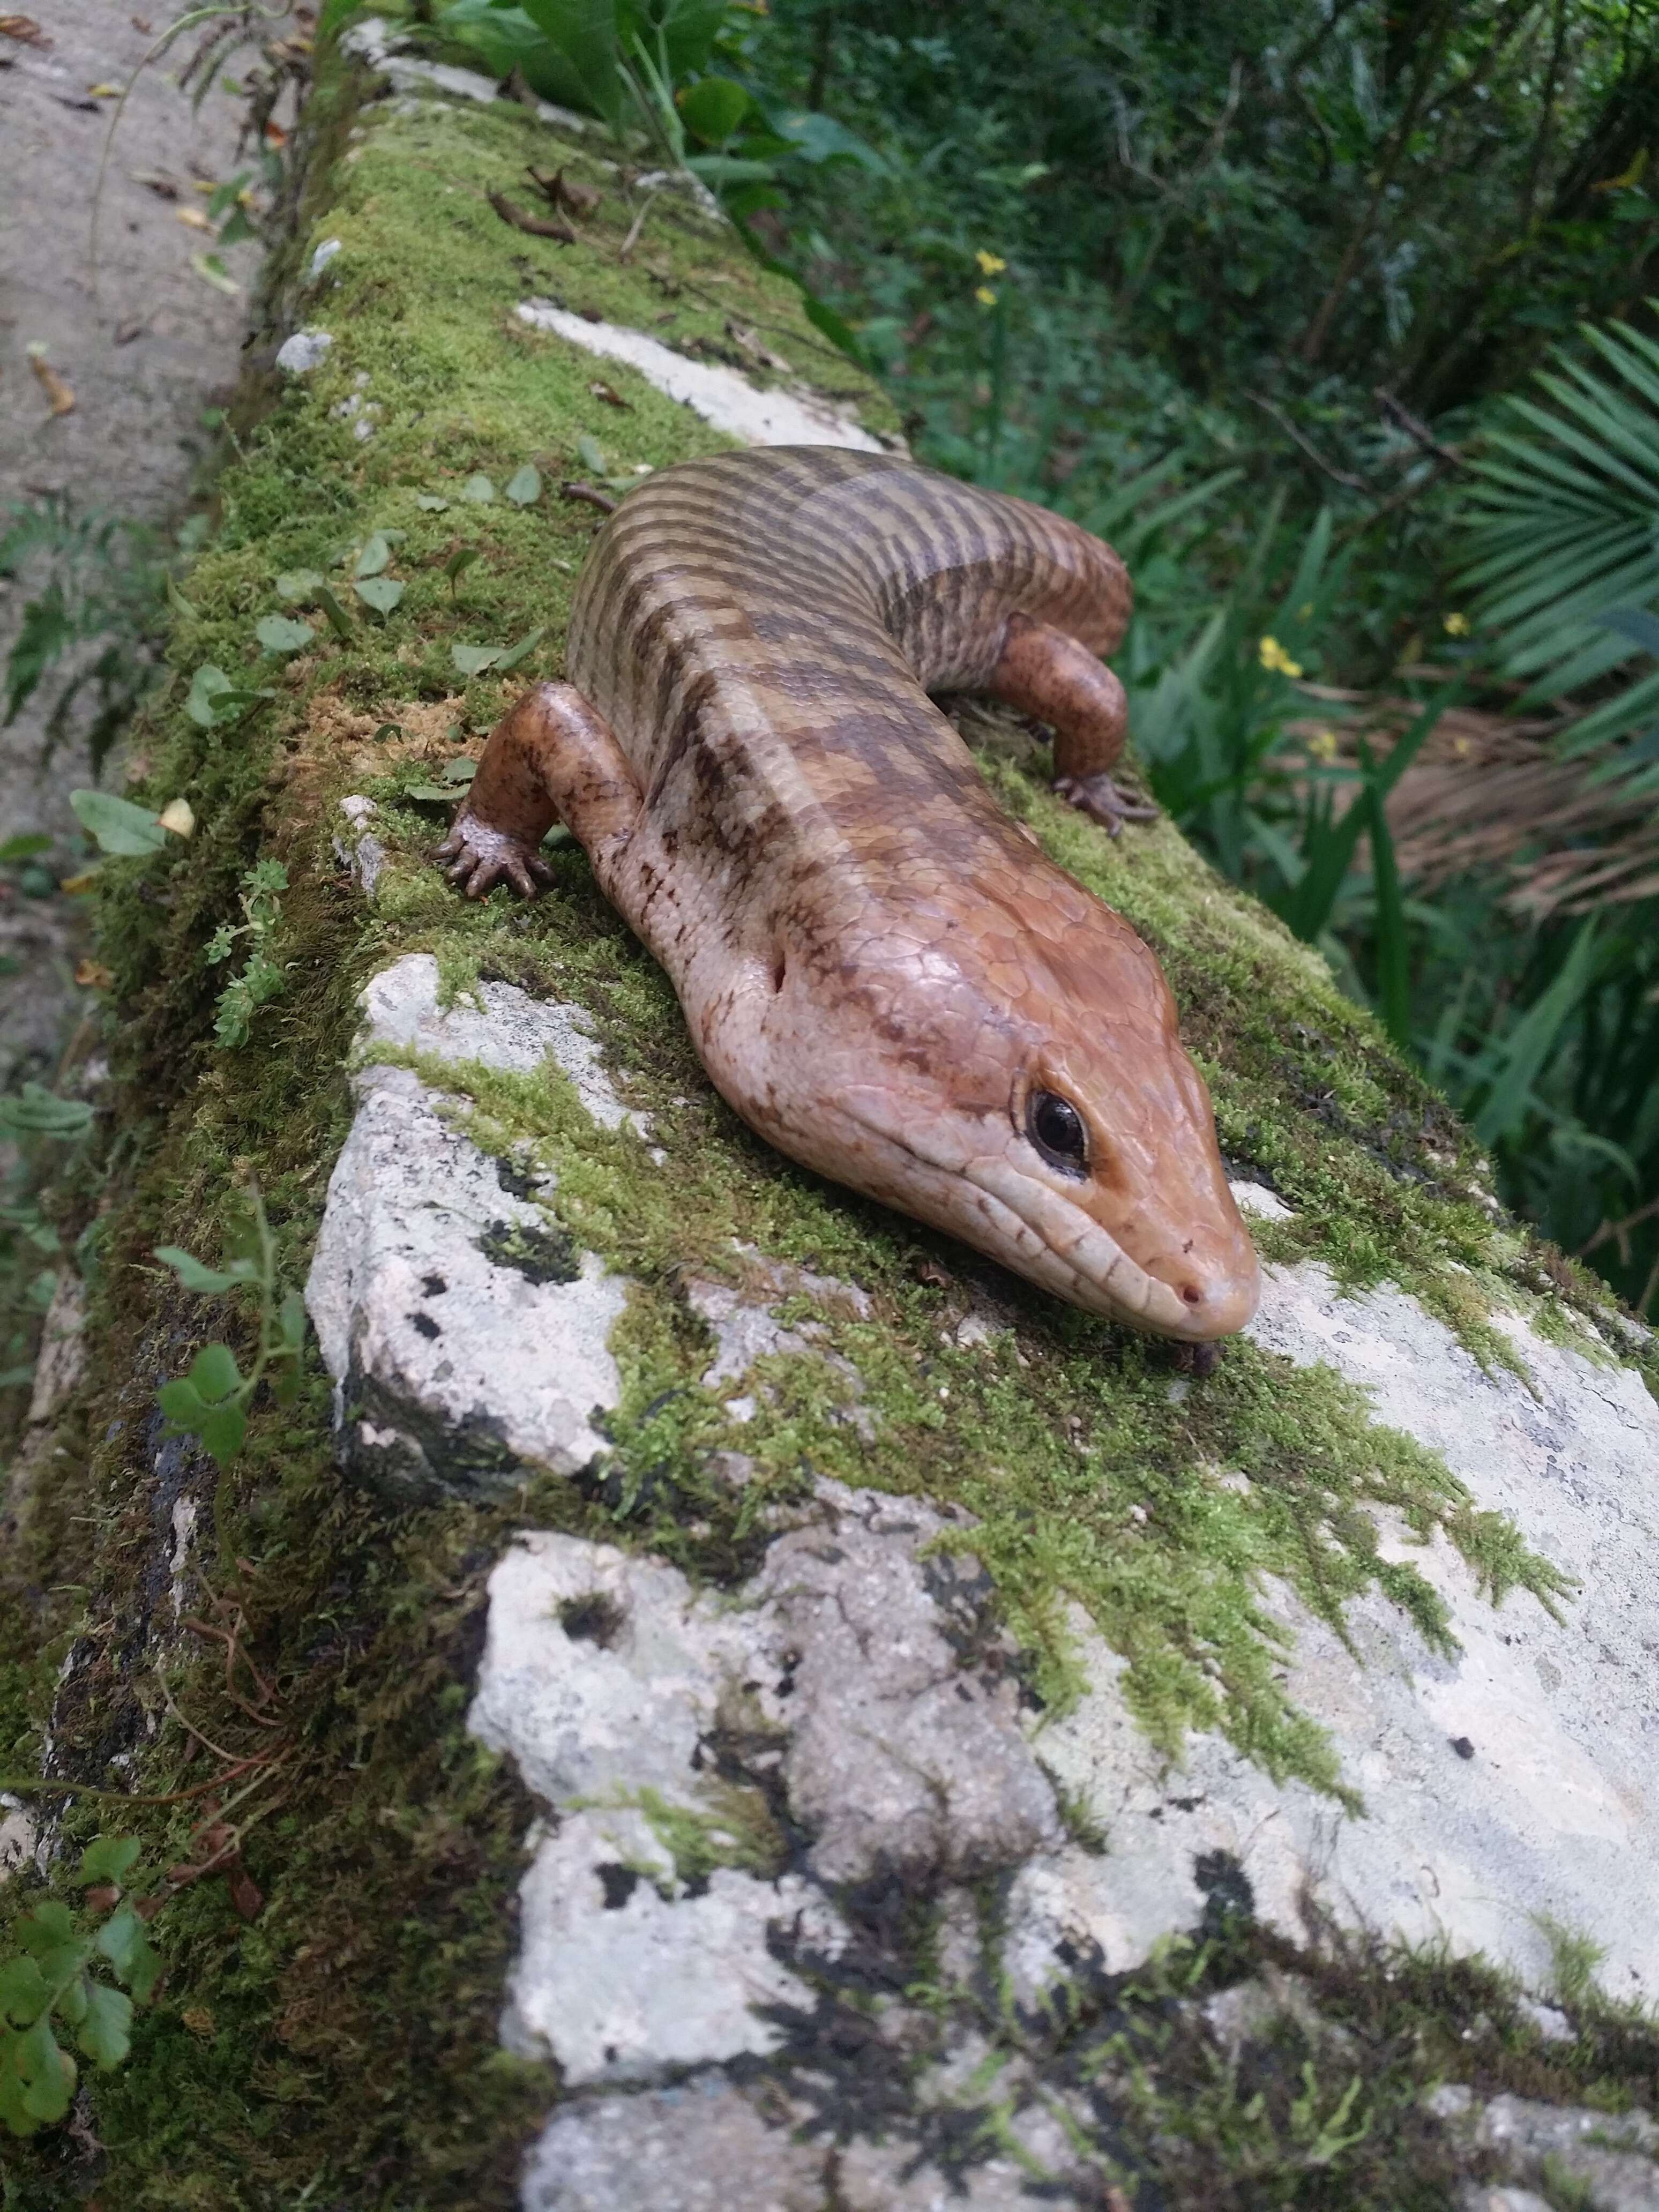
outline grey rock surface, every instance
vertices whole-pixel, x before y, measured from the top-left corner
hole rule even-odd
[[[824,1487],[834,1510],[830,1527],[799,1528],[775,1541],[752,1589],[768,1601],[793,1658],[784,1774],[794,1816],[815,1835],[808,1862],[822,1880],[863,1881],[884,1872],[968,1881],[1059,1845],[1061,1832],[1054,1796],[1022,1730],[1012,1648],[990,1624],[990,1583],[972,1559],[922,1554],[954,1524],[925,1505]]]
[[[436,962],[412,955],[374,978],[365,994],[364,1066],[355,1079],[359,1109],[333,1171],[306,1296],[325,1363],[335,1379],[343,1456],[364,1478],[398,1494],[468,1493],[516,1486],[526,1469],[575,1474],[604,1447],[592,1417],[617,1401],[620,1383],[608,1336],[626,1301],[626,1284],[571,1243],[539,1190],[529,1196],[445,1115],[446,1099],[409,1069],[375,1061],[374,1051],[392,1046],[431,1057],[526,1073],[563,1055],[581,1097],[599,1117],[623,1118],[586,1031],[568,1010],[547,1007],[506,985],[482,986],[483,1006],[440,1006]]]
[[[1553,2200],[1564,2177],[1593,2212],[1659,2212],[1659,2124],[1643,2112],[1611,2113],[1584,2107],[1565,2107],[1505,2094],[1483,2104],[1462,2085],[1448,2085],[1431,2094],[1430,2106],[1481,2148],[1499,2154],[1516,2183],[1550,2185]],[[1480,2203],[1479,2193],[1470,2192],[1470,2203]]]
[[[1097,1944],[1112,1969],[1136,1963],[1161,1931],[1194,1924],[1205,1908],[1199,1866],[1237,1865],[1262,1917],[1291,1936],[1301,1933],[1304,1884],[1348,1923],[1490,1954],[1542,1987],[1551,1958],[1537,1916],[1547,1913],[1606,1947],[1607,1986],[1632,1997],[1659,1992],[1659,1711],[1650,1655],[1659,1645],[1659,1410],[1635,1372],[1547,1341],[1515,1320],[1506,1325],[1528,1375],[1483,1370],[1443,1326],[1397,1290],[1342,1297],[1322,1269],[1272,1270],[1253,1335],[1303,1364],[1322,1358],[1371,1392],[1377,1418],[1442,1452],[1480,1507],[1510,1514],[1530,1544],[1578,1580],[1559,1622],[1525,1592],[1493,1607],[1448,1540],[1423,1548],[1385,1529],[1384,1556],[1410,1559],[1445,1599],[1461,1650],[1449,1659],[1430,1650],[1405,1616],[1375,1593],[1347,1609],[1348,1644],[1279,1589],[1266,1594],[1295,1635],[1286,1686],[1329,1731],[1365,1809],[1355,1819],[1297,1782],[1279,1786],[1215,1735],[1194,1738],[1178,1772],[1166,1771],[1140,1737],[1115,1686],[1122,1663],[1087,1622],[1074,1622],[1091,1688],[1074,1711],[1043,1729],[1036,1741],[1044,1763],[1108,1830],[1109,1856],[1097,1860],[1073,1849],[1032,1861],[1018,1880],[1013,1955],[1023,1987],[1041,1984],[1043,1957],[1065,1936]]]

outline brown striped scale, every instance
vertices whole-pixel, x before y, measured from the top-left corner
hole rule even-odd
[[[1180,1042],[1171,993],[1153,954],[1119,915],[1043,855],[1000,809],[929,690],[988,689],[1054,726],[1058,787],[1114,826],[1126,811],[1108,775],[1125,738],[1124,694],[1100,659],[1121,641],[1131,603],[1124,568],[1109,547],[1057,515],[878,454],[807,447],[738,452],[662,471],[630,495],[599,532],[575,593],[567,649],[570,684],[538,685],[495,727],[441,856],[473,897],[503,877],[528,894],[550,873],[538,848],[556,817],[586,847],[600,886],[669,973],[710,1077],[738,1114],[779,1149],[820,1172],[951,1233],[1072,1303],[1172,1338],[1203,1342],[1239,1329],[1256,1305],[1259,1266],[1222,1168],[1206,1089]]]

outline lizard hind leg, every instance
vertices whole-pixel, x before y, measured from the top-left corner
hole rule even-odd
[[[1048,724],[1055,731],[1054,789],[1117,835],[1124,821],[1156,819],[1158,808],[1129,800],[1118,792],[1110,773],[1123,752],[1127,733],[1127,706],[1123,687],[1116,676],[1072,635],[1018,612],[1009,618],[1001,653],[988,686],[995,696]]]
[[[602,885],[635,825],[642,803],[638,782],[609,726],[574,686],[550,683],[536,685],[520,699],[490,732],[468,795],[436,854],[469,897],[478,898],[503,878],[528,897],[553,878],[538,848],[556,819],[563,821],[589,854]]]

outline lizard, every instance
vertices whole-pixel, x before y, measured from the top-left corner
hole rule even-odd
[[[964,1241],[1061,1298],[1137,1329],[1201,1346],[1243,1328],[1259,1298],[1259,1262],[1225,1176],[1206,1086],[1180,1041],[1174,998],[1156,956],[1123,918],[1048,857],[1000,805],[931,691],[985,690],[1054,729],[1055,788],[1113,831],[1137,815],[1110,780],[1127,733],[1124,689],[1103,660],[1123,639],[1132,599],[1124,564],[1107,544],[1055,513],[881,453],[817,447],[738,450],[647,477],[599,530],[574,594],[563,682],[531,688],[494,728],[439,857],[471,898],[504,880],[528,896],[553,878],[541,841],[558,819],[585,848],[599,887],[668,973],[710,1079],[745,1122],[793,1160]]]

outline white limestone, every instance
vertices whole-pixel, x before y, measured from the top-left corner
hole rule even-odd
[[[544,330],[599,357],[629,363],[664,394],[689,406],[706,420],[745,444],[755,446],[829,445],[877,453],[889,450],[849,414],[806,388],[759,390],[735,368],[690,361],[646,334],[600,321],[595,323],[544,300],[521,302],[516,311],[521,322]]]

